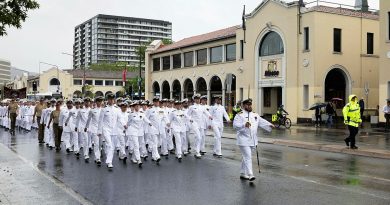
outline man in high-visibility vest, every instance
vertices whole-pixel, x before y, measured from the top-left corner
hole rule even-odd
[[[355,144],[355,137],[358,133],[359,123],[362,123],[360,111],[360,107],[357,101],[357,96],[355,95],[350,95],[349,98],[349,103],[346,104],[343,109],[344,123],[348,126],[349,132],[350,133],[348,137],[344,139],[346,145],[352,149],[356,149],[358,148]]]

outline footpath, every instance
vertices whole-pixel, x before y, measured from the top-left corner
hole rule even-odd
[[[344,128],[316,128],[312,126],[298,125],[293,125],[290,129],[278,128],[274,129],[270,135],[260,130],[258,135],[259,143],[270,144],[305,149],[329,152],[348,154],[361,156],[381,158],[386,159],[390,159],[390,133],[383,132],[379,131],[375,128],[367,128],[361,129],[356,139],[356,143],[359,149],[355,150],[346,147],[344,140],[348,133],[348,131]],[[236,132],[230,127],[226,127],[222,138],[232,139],[236,139]]]

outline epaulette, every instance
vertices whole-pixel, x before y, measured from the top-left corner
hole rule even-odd
[[[141,113],[143,113],[143,111],[138,111]]]
[[[244,112],[242,111],[241,111],[237,114],[242,114]]]

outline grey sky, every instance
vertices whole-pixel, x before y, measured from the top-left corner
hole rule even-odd
[[[8,36],[0,37],[0,58],[6,59],[11,61],[12,66],[31,71],[36,72],[38,71],[39,60],[57,65],[63,69],[71,69],[72,57],[60,53],[64,52],[71,53],[74,39],[74,27],[99,13],[104,14],[119,15],[146,18],[158,19],[172,22],[173,26],[173,40],[176,41],[186,37],[204,33],[242,23],[241,22],[242,6],[246,4],[246,13],[251,12],[257,5],[261,3],[261,0],[37,0],[40,4],[40,9],[29,13],[29,18],[22,25],[22,29],[8,29]],[[354,5],[355,0],[326,0],[350,5]],[[379,0],[369,0],[370,8],[379,9]],[[41,65],[41,71],[49,69],[51,66]]]

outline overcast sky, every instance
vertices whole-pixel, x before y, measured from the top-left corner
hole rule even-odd
[[[241,24],[242,5],[246,5],[246,13],[250,13],[257,5],[261,3],[261,0],[38,0],[41,7],[37,10],[29,12],[29,16],[23,24],[21,29],[8,29],[8,35],[0,38],[0,58],[10,60],[12,65],[21,69],[36,72],[38,71],[39,61],[42,61],[57,65],[62,69],[71,69],[72,57],[61,54],[62,52],[73,53],[72,48],[74,41],[74,27],[79,24],[98,14],[106,14],[164,20],[172,22],[172,35],[174,42],[183,38],[216,30],[234,25]],[[341,3],[350,5],[354,4],[355,0],[326,0],[328,1]],[[379,0],[369,0],[370,8],[379,9]],[[49,69],[51,66],[41,65],[41,71]]]

